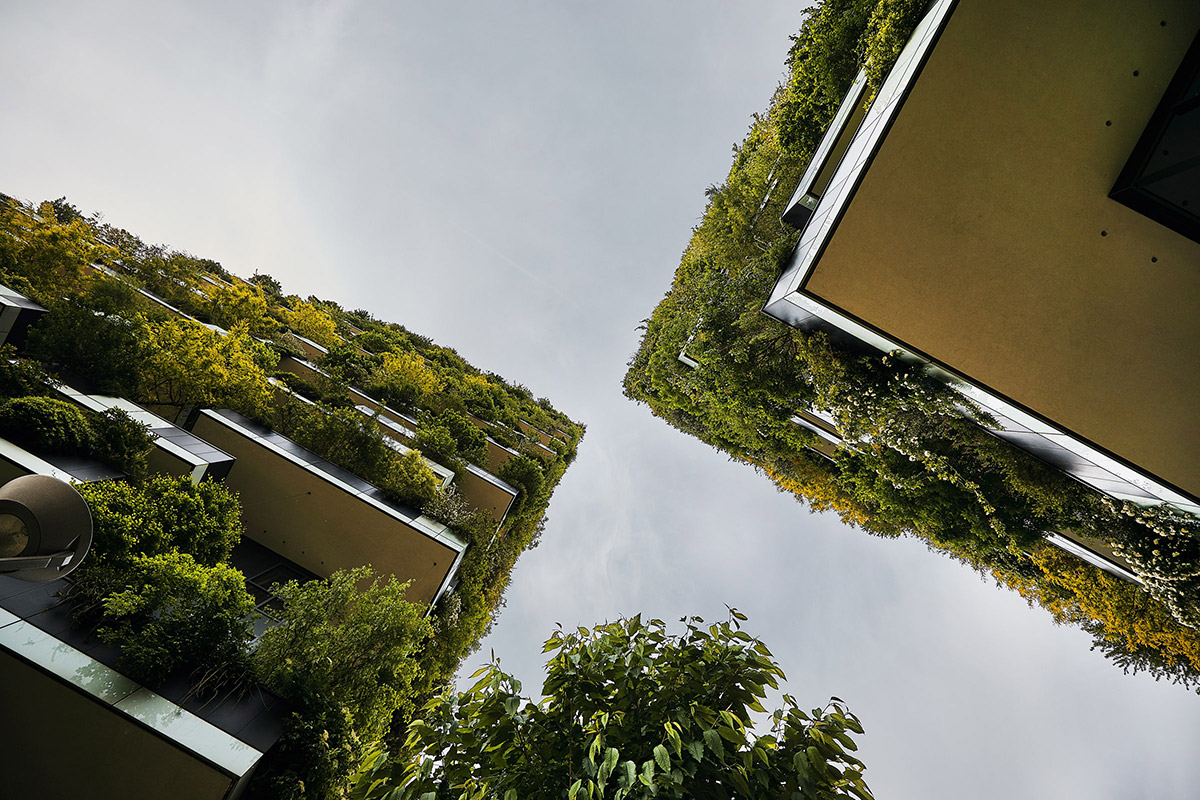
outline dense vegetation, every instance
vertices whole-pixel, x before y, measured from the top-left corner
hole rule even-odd
[[[391,766],[383,753],[374,755],[362,770],[351,796],[359,800],[416,800],[420,798],[519,798],[533,800],[556,798],[694,798],[698,800],[753,799],[771,797],[871,800],[850,733],[863,733],[859,722],[836,698],[825,708],[804,712],[790,695],[782,695],[786,707],[770,714],[769,732],[756,734],[753,713],[765,714],[766,687],[777,689],[784,674],[764,644],[739,629],[744,616],[733,610],[729,621],[705,626],[699,618],[686,618],[684,632],[671,635],[663,622],[636,617],[575,632],[555,631],[543,650],[552,654],[539,703],[521,697],[521,684],[494,663],[476,673],[477,683],[462,694],[448,693],[431,701],[410,728],[409,743],[418,757]]]
[[[723,184],[708,189],[708,206],[682,257],[670,289],[645,324],[645,332],[624,380],[626,394],[672,425],[753,466],[815,510],[834,510],[847,522],[882,536],[914,535],[1046,606],[1060,621],[1080,624],[1095,635],[1097,646],[1124,666],[1194,683],[1200,678],[1200,544],[1193,520],[1164,507],[1140,508],[1104,497],[987,432],[992,421],[951,388],[897,357],[844,349],[820,333],[803,333],[767,317],[760,310],[799,236],[778,219],[826,127],[860,66],[877,88],[924,8],[919,0],[828,0],[811,10],[788,55],[786,77],[764,114],[756,115]],[[1101,571],[1047,554],[1043,532],[1073,530],[1114,544],[1149,590],[1109,580]],[[818,409],[833,418],[845,442],[832,453],[821,453],[822,441],[790,420],[801,409]],[[1145,613],[1162,623],[1162,637],[1145,636]],[[1096,600],[1104,592],[1125,598],[1107,605]],[[695,369],[678,359],[683,351],[699,365]]]
[[[0,352],[0,433],[46,452],[86,453],[116,466],[131,477],[83,488],[96,516],[97,545],[74,590],[82,618],[107,640],[121,646],[129,672],[152,682],[178,669],[198,669],[210,683],[257,679],[294,701],[298,712],[274,761],[260,769],[259,796],[338,796],[364,745],[381,739],[402,743],[409,713],[452,678],[501,607],[512,567],[522,552],[537,544],[552,491],[572,461],[584,429],[524,387],[479,370],[452,350],[367,312],[285,293],[271,276],[236,279],[218,263],[146,243],[61,199],[34,208],[0,195],[0,280],[50,310],[30,331],[20,361]],[[232,407],[377,485],[394,499],[448,524],[468,545],[457,584],[424,621],[424,610],[404,600],[404,583],[337,574],[309,587],[287,587],[283,622],[262,653],[250,659],[247,617],[253,606],[240,577],[226,562],[241,527],[237,501],[219,485],[147,476],[145,430],[121,413],[94,414],[53,397],[44,379],[55,374],[78,374],[101,389],[182,421],[196,407]],[[471,509],[454,486],[441,490],[423,455],[460,473],[467,462],[487,468],[489,438],[517,452],[497,472],[520,492],[501,525]],[[403,454],[383,437],[375,418],[356,409],[351,386],[416,418],[417,434]],[[345,685],[363,649],[338,643],[340,635],[382,637],[370,697]],[[359,616],[359,634],[313,620],[319,592]],[[282,370],[280,361],[314,359],[321,374],[310,379]],[[288,669],[328,647],[327,671]]]

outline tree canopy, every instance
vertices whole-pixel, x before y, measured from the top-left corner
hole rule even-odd
[[[683,632],[672,634],[661,620],[643,621],[640,616],[576,631],[556,630],[543,650],[551,654],[540,703],[521,697],[521,683],[493,663],[472,676],[477,682],[463,693],[448,693],[427,704],[422,717],[411,724],[407,745],[417,757],[392,764],[379,752],[366,765],[351,796],[363,800],[482,798],[537,800],[541,798],[717,798],[805,797],[809,798],[870,797],[852,735],[863,733],[857,718],[836,697],[825,707],[805,712],[789,694],[783,694],[784,707],[768,715],[758,731],[754,715],[767,715],[761,702],[785,675],[765,645],[740,629],[741,614],[733,610],[728,621],[706,625],[698,618],[685,618]]]

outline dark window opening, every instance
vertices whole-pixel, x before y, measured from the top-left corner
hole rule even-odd
[[[1110,194],[1115,200],[1195,241],[1200,242],[1200,34],[1189,49]]]

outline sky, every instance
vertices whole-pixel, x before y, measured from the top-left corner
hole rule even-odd
[[[620,379],[639,338],[637,327],[667,290],[680,254],[704,209],[704,188],[724,179],[732,149],[775,89],[803,4],[779,2],[426,2],[13,2],[0,3],[0,192],[35,202],[60,196],[145,239],[218,261],[235,274],[270,273],[292,293],[317,295],[404,325],[531,390],[589,428],[578,455],[553,498],[543,542],[519,562],[495,629],[465,666],[468,673],[494,654],[535,693],[541,682],[541,644],[556,625],[589,625],[637,613],[672,621],[686,615],[723,619],[728,605],[750,616],[745,629],[766,641],[789,677],[785,689],[810,709],[841,696],[864,723],[859,751],[879,800],[943,798],[1192,798],[1200,781],[1200,698],[1181,688],[1122,672],[1089,648],[1091,639],[913,540],[878,539],[806,510],[749,468],[672,429],[621,395]]]

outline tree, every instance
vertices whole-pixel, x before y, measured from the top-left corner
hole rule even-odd
[[[136,559],[178,551],[186,553],[203,567],[217,566],[228,559],[243,530],[237,498],[221,483],[208,480],[196,485],[186,476],[155,475],[139,487],[124,481],[100,481],[80,484],[76,487],[90,507],[93,520],[93,546],[74,579],[84,592],[99,600],[116,588],[126,584]]]
[[[520,697],[520,683],[493,664],[476,673],[479,682],[462,694],[446,693],[426,706],[424,719],[412,722],[408,743],[417,757],[391,766],[381,753],[374,756],[360,775],[352,796],[361,800],[425,798],[522,798],[674,798],[847,797],[870,798],[849,733],[862,733],[861,726],[836,698],[825,708],[806,713],[784,694],[785,708],[772,713],[770,731],[761,735],[753,730],[752,712],[764,713],[765,686],[775,688],[783,673],[764,644],[740,630],[741,615],[731,610],[731,620],[705,627],[699,618],[685,618],[685,632],[671,636],[661,621],[642,622],[640,616],[575,632],[556,631],[545,645],[551,656],[540,704]]]
[[[77,294],[90,277],[88,266],[108,251],[96,241],[92,228],[80,217],[61,224],[50,201],[40,204],[37,215],[31,214],[17,201],[0,202],[0,261],[0,271],[27,278],[34,289],[35,300],[50,304],[61,297]]]
[[[243,323],[251,335],[261,337],[272,337],[279,331],[279,323],[272,317],[268,297],[260,287],[246,284],[238,284],[233,286],[220,286],[210,289],[206,306],[208,315],[214,324],[226,328],[230,328],[239,323]]]
[[[257,286],[269,297],[274,301],[278,301],[282,296],[282,287],[279,281],[268,274],[256,272],[248,281]]]
[[[421,403],[422,399],[441,390],[442,382],[435,371],[427,365],[425,359],[413,352],[388,351],[382,354],[382,358],[369,380],[368,389],[379,393],[389,402],[403,408],[408,408]]]
[[[137,385],[140,356],[135,329],[129,319],[135,315],[139,296],[128,286],[120,281],[106,277],[93,277],[82,290],[50,303],[51,312],[45,315],[30,329],[25,354],[53,364],[59,364],[93,381],[101,392],[122,395],[135,391]]]
[[[395,711],[404,707],[421,672],[415,654],[431,631],[422,606],[405,600],[408,584],[374,576],[369,567],[359,567],[304,584],[290,582],[276,590],[284,605],[281,624],[264,632],[252,660],[259,680],[297,706],[280,746],[256,778],[258,796],[311,797],[337,796],[360,759],[362,743],[378,742]]]
[[[253,339],[241,323],[222,335],[191,321],[172,318],[156,323],[139,316],[137,336],[142,352],[139,399],[176,405],[195,405],[209,407],[229,407],[255,415],[270,404],[274,391],[266,378],[275,367],[273,351]]]
[[[286,324],[296,333],[309,339],[326,348],[331,347],[339,340],[336,321],[327,313],[311,303],[298,301],[292,310],[284,312]]]
[[[104,641],[121,649],[122,662],[133,676],[142,680],[161,681],[178,667],[217,669],[238,663],[250,638],[249,615],[254,609],[254,599],[246,589],[243,573],[225,563],[206,567],[184,552],[172,551],[157,555],[136,557],[126,577],[128,589],[110,594],[103,602],[103,624],[98,633]]]
[[[421,605],[406,600],[407,585],[390,576],[376,577],[368,566],[336,572],[327,579],[300,584],[292,581],[276,590],[284,605],[281,624],[266,631],[254,654],[256,671],[265,684],[299,703],[309,693],[331,697],[351,713],[356,731],[368,741],[379,738],[418,670],[412,655],[430,631]]]

